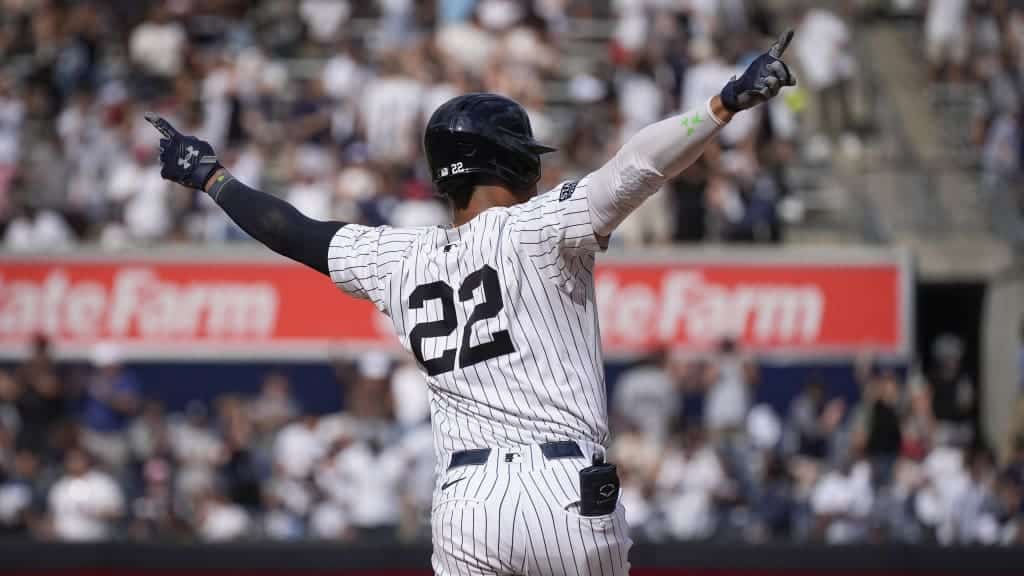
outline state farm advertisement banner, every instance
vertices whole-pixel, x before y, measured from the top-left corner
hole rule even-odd
[[[838,264],[690,263],[683,261],[672,265],[612,264],[598,268],[596,289],[605,348],[612,351],[638,351],[666,343],[699,349],[710,347],[726,336],[739,338],[745,349],[793,354],[853,353],[867,349],[894,354],[906,353],[908,344],[909,290],[904,283],[905,267],[895,264],[851,265]]]
[[[0,260],[0,355],[21,355],[34,334],[45,333],[54,338],[59,353],[81,357],[98,341],[118,341],[128,356],[159,358],[238,357],[317,358],[336,348],[397,346],[389,321],[368,304],[343,295],[324,276],[282,259],[209,260],[199,257],[121,260],[74,258]],[[637,263],[621,258],[600,259],[596,272],[596,290],[605,349],[609,354],[634,354],[663,345],[701,350],[725,336],[738,336],[747,349],[793,356],[854,353],[867,348],[880,353],[901,354],[907,352],[910,305],[908,266],[898,257],[817,263],[790,258],[776,263],[762,258],[692,259],[682,257]]]

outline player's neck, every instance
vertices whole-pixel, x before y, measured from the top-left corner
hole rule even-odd
[[[517,195],[507,188],[493,185],[480,185],[475,187],[467,207],[461,209],[455,208],[453,215],[453,226],[460,226],[468,222],[484,211],[494,207],[506,207],[518,204],[526,200],[523,196]]]

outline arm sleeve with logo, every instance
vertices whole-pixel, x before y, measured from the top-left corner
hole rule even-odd
[[[341,228],[332,239],[328,251],[328,265],[332,281],[344,292],[354,297],[369,300],[382,312],[387,313],[386,284],[395,265],[401,262],[405,253],[418,234],[416,230],[397,229],[387,226],[375,227],[349,224]]]
[[[634,210],[649,196],[658,190],[667,180],[676,176],[689,166],[703,153],[705,145],[713,138],[724,124],[710,111],[710,99],[706,105],[650,125],[642,129],[626,142],[613,158],[589,176],[590,184],[588,194],[593,231],[600,236],[607,236]]]

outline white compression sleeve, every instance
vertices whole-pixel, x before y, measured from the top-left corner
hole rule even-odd
[[[693,163],[703,152],[706,144],[724,124],[712,114],[709,100],[704,106],[650,125],[642,129],[627,141],[611,160],[590,175],[587,189],[590,201],[589,207],[594,230],[599,236],[607,236],[634,210],[649,196],[656,192],[667,180],[677,175]]]

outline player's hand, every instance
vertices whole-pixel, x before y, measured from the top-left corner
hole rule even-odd
[[[221,166],[211,145],[207,142],[195,137],[183,135],[163,118],[151,112],[147,112],[144,118],[161,133],[160,147],[161,177],[190,188],[203,190],[208,180]]]
[[[731,112],[736,112],[753,107],[772,98],[778,94],[782,87],[796,85],[796,78],[781,59],[794,34],[792,29],[783,34],[769,50],[755,59],[741,76],[732,78],[723,89],[720,96],[723,105]]]

